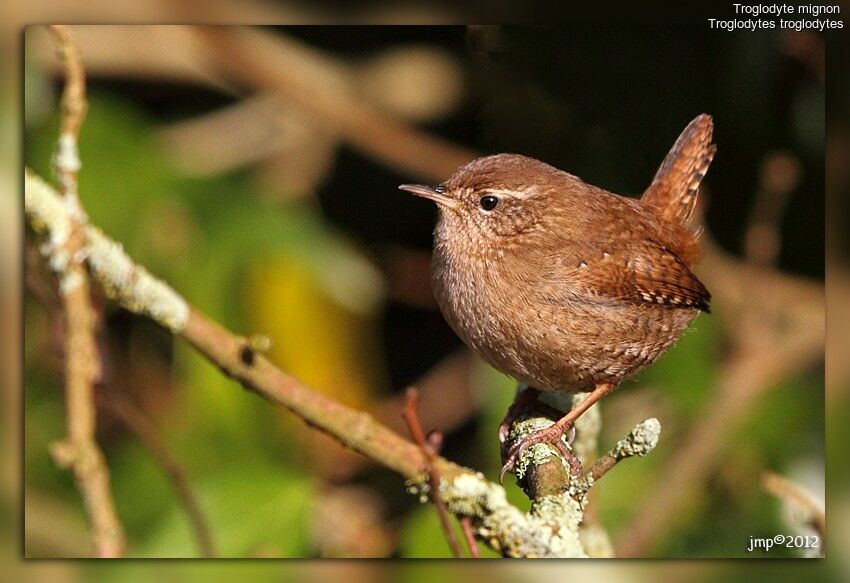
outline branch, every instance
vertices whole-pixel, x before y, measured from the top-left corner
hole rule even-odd
[[[146,447],[153,458],[164,470],[187,514],[198,544],[201,556],[207,558],[216,557],[215,547],[208,524],[197,499],[189,484],[186,474],[179,462],[171,455],[157,434],[156,428],[148,417],[139,409],[122,396],[113,395],[100,402],[123,423],[142,443]]]
[[[407,478],[412,493],[421,493],[426,481],[421,465],[421,452],[418,446],[378,423],[369,415],[355,410],[305,387],[273,365],[266,357],[256,351],[249,340],[232,334],[190,306],[172,289],[132,262],[119,245],[93,226],[85,225],[85,257],[93,277],[97,279],[109,297],[128,310],[145,315],[183,338],[227,375],[269,402],[286,407],[310,425],[334,437],[347,446]],[[525,513],[510,504],[502,487],[486,480],[481,474],[459,466],[437,455],[432,464],[442,477],[438,490],[449,512],[459,517],[468,516],[477,537],[507,557],[585,557],[577,529],[582,517],[580,502],[568,495],[546,497],[537,501],[530,513]],[[66,232],[70,221],[69,211],[53,188],[27,168],[25,178],[25,210],[28,222],[36,232],[53,239],[55,232]],[[51,247],[42,247],[52,262]]]
[[[50,29],[60,44],[58,51],[63,64],[66,81],[61,101],[62,115],[60,128],[61,136],[69,136],[75,145],[87,111],[85,71],[73,34],[69,26],[59,25],[51,25]],[[72,162],[70,172],[75,173],[74,166],[78,167],[79,163]]]
[[[431,181],[442,181],[459,167],[477,157],[476,153],[421,131],[380,111],[354,96],[337,81],[333,61],[296,41],[254,29],[227,30],[221,27],[197,27],[197,31],[205,38],[208,55],[223,72],[223,76],[259,90],[269,91],[305,112],[328,129],[338,134],[368,155],[390,166]]]
[[[470,554],[472,558],[481,558],[481,554],[475,538],[475,534],[472,525],[472,523],[469,516],[462,516],[459,520],[460,524],[469,548]]]
[[[535,444],[527,449],[518,459],[513,471],[521,488],[532,501],[546,496],[562,494],[569,491],[584,492],[581,481],[575,479],[567,462],[556,448],[547,444]],[[574,395],[541,393],[531,408],[521,407],[519,414],[509,428],[507,438],[502,447],[503,455],[516,443],[526,436],[548,427],[587,395],[587,393],[579,393]],[[593,407],[576,422],[576,434],[578,441],[573,444],[576,453],[585,463],[595,452],[600,425],[598,421],[598,408]]]
[[[51,30],[60,43],[59,51],[65,65],[66,83],[62,98],[62,119],[57,151],[54,158],[54,166],[67,216],[62,229],[52,232],[43,250],[51,258],[50,267],[58,276],[65,323],[65,380],[66,384],[67,438],[51,445],[51,454],[59,465],[70,468],[83,498],[91,530],[92,542],[99,557],[118,557],[123,554],[125,545],[123,529],[118,519],[109,485],[109,473],[103,454],[95,441],[96,417],[94,401],[94,385],[101,373],[95,338],[95,317],[91,302],[88,278],[84,265],[85,245],[85,215],[80,207],[77,189],[77,173],[80,167],[78,148],[78,135],[86,113],[85,75],[80,56],[69,28],[64,26],[52,26]]]
[[[230,95],[238,95],[238,85],[274,94],[277,106],[268,112],[274,117],[266,118],[263,130],[286,134],[275,125],[292,126],[292,111],[308,113],[310,124],[320,127],[324,133],[341,138],[370,156],[406,173],[430,181],[442,181],[461,165],[478,156],[475,152],[434,136],[383,111],[368,95],[369,91],[357,91],[355,70],[344,61],[286,35],[272,34],[256,29],[227,30],[223,27],[178,26],[127,27],[81,27],[80,36],[88,55],[90,73],[108,77],[113,76],[176,79],[182,82],[201,83]],[[264,150],[269,144],[257,144],[255,134],[249,150]],[[198,42],[198,32],[205,35],[210,42]],[[194,160],[195,169],[206,162]],[[291,112],[281,113],[281,105]]]

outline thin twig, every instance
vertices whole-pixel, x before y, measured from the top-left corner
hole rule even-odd
[[[287,106],[308,114],[312,122],[370,156],[415,177],[436,182],[444,180],[461,165],[478,156],[476,152],[434,136],[409,123],[396,119],[351,90],[344,62],[279,32],[271,34],[257,29],[216,27],[161,26],[148,28],[142,33],[132,27],[91,27],[85,30],[86,46],[103,49],[92,55],[91,70],[108,75],[142,76],[162,78],[174,78],[192,83],[202,83],[231,95],[239,94],[237,84],[262,91],[268,89]],[[198,32],[202,33],[210,43],[197,43]]]
[[[439,492],[440,478],[434,463],[435,451],[432,445],[426,437],[421,426],[418,411],[418,390],[414,387],[409,387],[406,392],[406,404],[401,414],[414,440],[420,448],[425,460],[425,473],[427,474],[430,488],[429,494],[438,514],[441,526],[453,556],[457,558],[461,556],[461,549],[444,502]]]
[[[85,69],[72,32],[69,26],[61,25],[51,25],[49,28],[59,43],[59,53],[63,63],[66,80],[61,103],[62,113],[60,132],[64,134],[69,134],[77,138],[83,123],[87,111]]]
[[[158,435],[156,428],[150,419],[136,406],[123,396],[112,395],[100,400],[101,404],[117,417],[135,435],[148,450],[152,457],[164,470],[186,512],[195,535],[201,556],[207,558],[212,558],[217,555],[209,526],[198,501],[190,486],[189,481],[182,466],[170,453]]]
[[[481,558],[481,554],[475,536],[472,526],[471,519],[469,516],[462,516],[458,519],[460,524],[469,548],[470,556],[474,558]]]
[[[91,529],[92,542],[99,557],[118,557],[123,554],[125,545],[123,529],[117,515],[110,488],[109,471],[102,452],[95,441],[96,415],[94,401],[94,385],[101,373],[95,338],[95,316],[91,302],[88,278],[84,265],[85,233],[85,216],[80,207],[77,190],[77,173],[79,169],[78,136],[86,113],[85,74],[81,59],[70,29],[65,26],[51,26],[51,30],[60,43],[59,52],[65,65],[66,83],[62,98],[62,121],[54,167],[64,201],[70,213],[66,232],[53,234],[47,245],[52,248],[51,268],[57,273],[65,320],[66,412],[67,438],[51,445],[51,453],[58,464],[71,469],[83,498]]]

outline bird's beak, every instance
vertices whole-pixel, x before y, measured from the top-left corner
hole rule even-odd
[[[430,199],[440,205],[452,208],[458,207],[455,199],[450,197],[443,191],[439,190],[435,187],[427,185],[417,184],[404,184],[399,186],[399,190],[403,190],[424,198]]]

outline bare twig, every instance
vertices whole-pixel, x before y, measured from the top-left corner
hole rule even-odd
[[[472,359],[470,353],[464,350],[451,354],[432,367],[412,384],[417,387],[419,395],[419,414],[422,427],[439,427],[447,433],[457,428],[472,417],[480,407],[475,398],[474,391],[470,390]],[[320,464],[325,477],[335,482],[347,481],[374,461],[346,448],[320,448],[319,452],[328,456],[327,460],[322,460]],[[408,431],[401,415],[405,405],[405,395],[402,393],[379,397],[372,403],[365,406],[378,422],[403,435]]]
[[[142,411],[123,396],[112,395],[100,400],[101,404],[117,417],[142,443],[148,450],[153,458],[164,470],[186,512],[195,535],[201,556],[207,558],[216,557],[215,547],[207,521],[182,466],[170,453],[158,435],[156,428],[148,417]]]
[[[78,136],[87,112],[85,71],[80,54],[69,26],[53,25],[49,27],[59,43],[59,53],[63,63],[66,82],[62,97],[62,116],[60,130],[61,134],[71,136],[76,140]],[[69,169],[75,176],[75,170]]]
[[[84,265],[85,235],[85,217],[79,202],[77,188],[77,173],[79,169],[78,136],[86,113],[85,74],[81,59],[69,27],[52,25],[51,30],[60,43],[59,51],[65,65],[66,83],[62,98],[62,122],[54,166],[65,205],[69,211],[65,231],[52,233],[46,251],[51,257],[50,266],[59,277],[65,324],[65,338],[67,439],[51,445],[51,452],[57,463],[72,470],[78,487],[82,493],[91,528],[92,543],[99,557],[118,557],[123,554],[125,545],[123,529],[118,519],[110,489],[109,472],[103,455],[95,440],[95,426],[94,385],[101,373],[95,338],[95,317],[91,302],[88,278]]]
[[[473,531],[471,519],[469,516],[462,516],[459,520],[465,538],[472,558],[481,558],[481,554]]]
[[[402,416],[415,442],[420,448],[425,460],[425,472],[428,477],[429,487],[429,496],[437,511],[442,529],[446,538],[453,556],[457,558],[461,556],[461,549],[444,503],[439,492],[440,478],[434,463],[436,453],[435,448],[426,437],[421,426],[418,411],[418,390],[414,387],[409,387],[406,392],[406,405],[402,412]]]

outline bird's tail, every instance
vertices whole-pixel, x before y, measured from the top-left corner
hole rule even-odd
[[[642,196],[641,201],[656,210],[662,218],[672,223],[687,227],[696,205],[700,184],[706,173],[716,151],[716,146],[712,142],[713,121],[711,115],[703,114],[694,119],[683,131],[660,166],[652,182]]]

